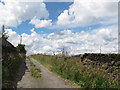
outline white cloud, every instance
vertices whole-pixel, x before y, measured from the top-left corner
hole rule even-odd
[[[63,25],[67,25],[71,24],[72,19],[71,21],[72,17],[73,19],[73,15],[69,15],[69,14],[68,10],[64,10],[64,12],[59,15],[61,16],[58,16],[58,19],[57,24]]]
[[[13,29],[5,29],[5,33],[7,33],[8,37],[9,35],[8,40],[15,46],[19,45],[17,44],[20,43],[20,35],[19,35],[14,31],[11,30]]]
[[[74,0],[74,3],[70,6],[68,10],[64,10],[64,12],[59,15],[58,18],[57,24],[60,25],[67,25],[71,27],[71,26],[73,27],[80,26],[84,26],[98,24],[109,24],[114,23],[116,22],[117,24],[118,10],[118,2],[96,2],[98,1],[92,2],[92,0],[87,1],[89,2],[84,2],[80,0]]]
[[[69,54],[76,54],[88,52],[96,52],[98,53],[100,48],[98,47],[102,46],[102,52],[117,52],[118,47],[118,43],[117,26],[111,27],[113,26],[106,28],[102,28],[94,30],[92,30],[89,32],[84,30],[76,33],[74,33],[70,30],[56,31],[55,33],[51,33],[48,35],[44,34],[39,34],[34,31],[36,29],[31,29],[31,34],[29,35],[25,33],[22,34],[23,40],[22,38],[22,43],[26,45],[27,53],[28,54],[43,53],[52,54],[54,50],[56,53],[60,53],[63,47],[64,49],[68,51]],[[63,25],[71,27],[92,25],[100,23],[103,24],[112,24],[117,22],[117,14],[118,16],[117,10],[118,12],[117,7],[118,3],[116,2],[82,2],[79,0],[74,0],[74,3],[70,6],[68,10],[64,10],[58,17],[57,25]],[[46,5],[42,2],[31,2],[20,2],[15,0],[7,1],[9,0],[4,0],[5,4],[0,3],[0,10],[1,14],[0,19],[0,28],[3,24],[11,27],[15,27],[25,21],[29,19],[32,20],[28,23],[33,24],[34,24],[36,28],[48,27],[52,25],[52,20],[41,20],[41,18],[47,19],[49,15],[48,11],[46,9]],[[9,37],[8,40],[16,47],[20,40],[20,35],[11,29],[7,29],[4,31],[8,32]]]
[[[36,28],[48,27],[52,25],[51,21],[52,23],[52,20],[42,20],[38,19],[35,17],[28,23],[31,24],[35,25]]]
[[[73,2],[75,0],[19,0],[17,1],[24,2],[44,2],[42,1],[47,2]],[[98,3],[99,2],[119,2],[119,0],[97,0]],[[85,2],[91,2],[91,0],[80,0],[78,1]],[[96,0],[92,0],[92,2],[95,2]],[[11,0],[8,2],[13,2]],[[6,0],[2,0],[0,1],[4,1]]]
[[[62,48],[66,48],[64,49],[67,50],[70,55],[73,54],[75,55],[76,54],[91,52],[98,53],[100,52],[100,45],[102,48],[102,53],[116,53],[118,48],[118,38],[117,34],[118,34],[117,30],[117,26],[112,26],[110,27],[104,28],[92,30],[90,32],[86,31],[80,31],[80,33],[76,32],[77,33],[74,33],[70,30],[65,30],[54,33],[50,33],[49,35],[39,34],[38,34],[34,31],[34,27],[31,31],[31,33],[30,35],[23,33],[22,35],[23,39],[22,43],[26,45],[27,52],[28,56],[30,54],[40,53],[53,54],[54,50],[56,53],[56,54],[61,53]],[[20,36],[14,31],[11,30],[13,29],[7,29],[9,37],[9,41],[16,46],[19,42],[19,38]]]
[[[44,46],[43,49],[46,50],[50,50],[53,49],[49,46]]]
[[[33,3],[29,2],[21,2],[17,0],[11,0],[11,2],[8,1],[10,0],[4,0],[5,4],[4,6],[1,2],[0,5],[0,13],[1,11],[0,20],[0,25],[4,25],[12,27],[15,27],[20,24],[24,21],[29,20],[27,19],[31,19],[35,16],[37,16],[35,17],[39,19],[42,18],[46,18],[44,19],[48,18],[49,14],[47,10],[46,9],[46,5],[42,2],[37,3],[39,2],[31,2]]]

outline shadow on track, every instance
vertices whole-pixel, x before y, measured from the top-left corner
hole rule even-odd
[[[15,90],[17,88],[17,84],[20,80],[21,82],[21,80],[23,77],[25,73],[26,72],[30,72],[27,66],[26,67],[26,62],[27,62],[29,61],[25,59],[22,63],[19,69],[18,73],[14,82],[14,85],[13,83]],[[25,62],[25,60],[26,60],[26,61]]]

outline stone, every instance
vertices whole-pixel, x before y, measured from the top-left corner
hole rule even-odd
[[[107,70],[107,73],[112,73],[113,71],[113,67],[110,66]]]
[[[115,66],[120,66],[120,61],[117,61],[115,64]]]
[[[120,68],[117,66],[113,66],[115,70],[118,69]]]
[[[111,61],[111,62],[112,67],[115,63],[115,61]]]
[[[117,75],[119,72],[118,68],[117,70],[113,71],[113,75]]]
[[[120,69],[120,66],[118,66],[118,69]]]
[[[104,64],[102,66],[103,69],[107,70],[108,69],[108,65]]]

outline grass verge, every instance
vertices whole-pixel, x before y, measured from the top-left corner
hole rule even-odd
[[[42,64],[46,67],[50,66],[49,67],[48,69],[49,69],[54,72],[58,74],[63,78],[75,83],[81,88],[120,88],[120,82],[118,81],[118,77],[115,77],[115,79],[112,78],[109,73],[105,73],[103,69],[102,69],[98,66],[94,67],[91,65],[87,65],[87,66],[82,63],[80,59],[81,58],[75,58],[77,57],[71,58],[66,57],[64,58],[59,58],[58,56],[54,56],[38,54],[39,55],[31,55],[32,59],[33,58]]]
[[[36,78],[40,78],[41,77],[41,73],[40,69],[36,68],[34,63],[30,60],[30,57],[27,57],[27,59],[31,62],[29,62],[31,67],[33,68],[30,69],[30,73],[32,77]]]
[[[31,74],[32,77],[36,78],[40,78],[41,76],[41,72],[38,68],[34,67],[33,66],[30,70]]]
[[[35,66],[34,64],[31,60],[30,62],[30,66],[36,67]]]

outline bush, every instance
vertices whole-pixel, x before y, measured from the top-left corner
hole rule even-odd
[[[25,45],[21,44],[18,44],[18,46],[16,48],[21,52],[26,54]]]
[[[34,67],[33,66],[30,70],[31,74],[32,77],[36,78],[40,78],[41,76],[41,72],[38,68]]]
[[[34,63],[30,61],[30,66],[31,66],[35,67]]]

